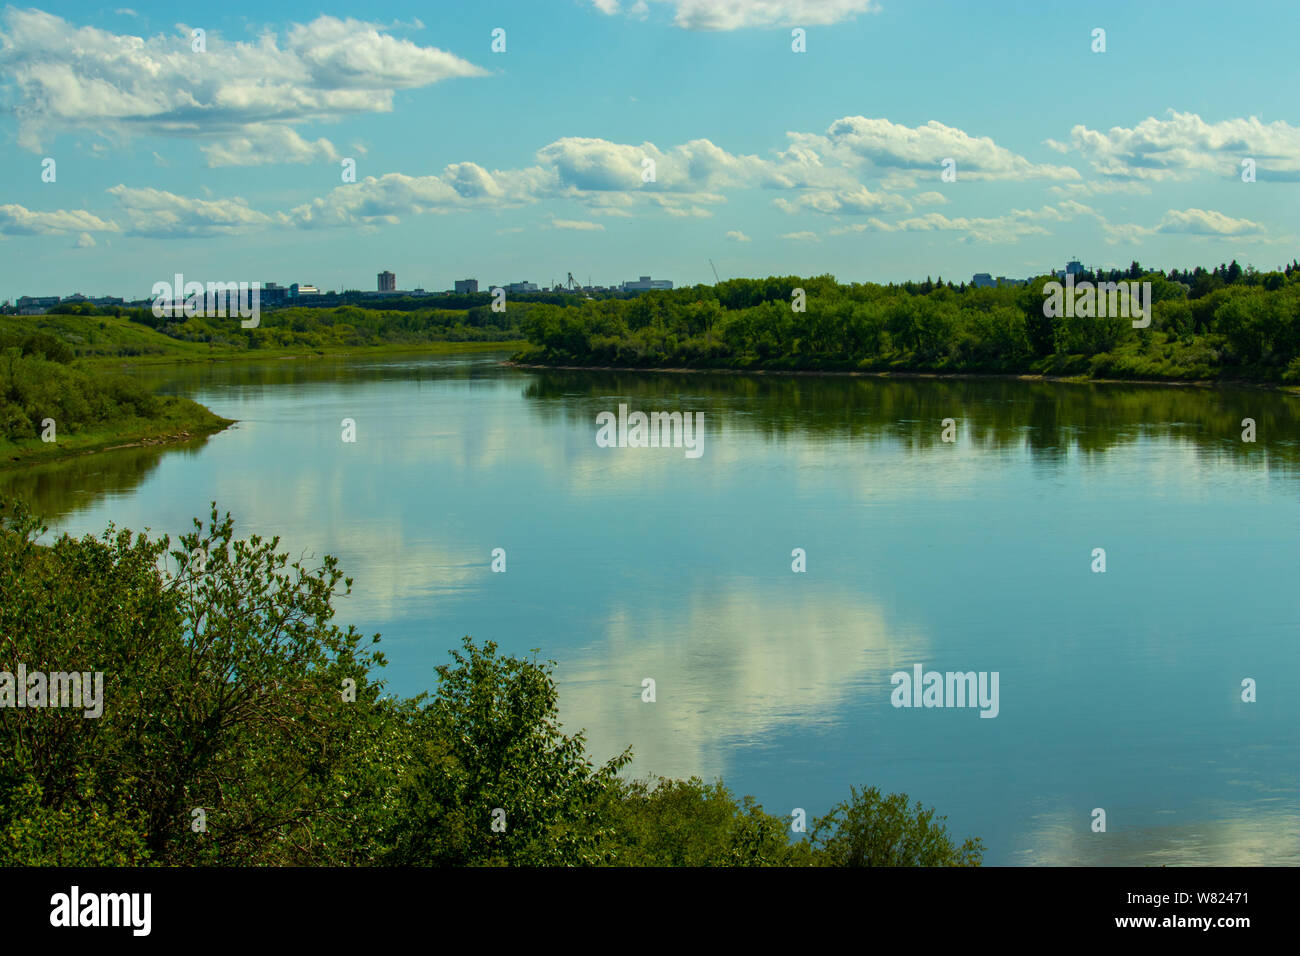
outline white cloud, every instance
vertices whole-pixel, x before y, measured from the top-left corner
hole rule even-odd
[[[104,220],[90,212],[83,210],[34,211],[17,204],[0,204],[0,235],[34,235],[57,234],[72,232],[86,233],[91,232],[117,232],[121,229],[116,223]]]
[[[1013,210],[1006,215],[995,217],[948,217],[936,212],[894,222],[886,222],[874,217],[863,223],[831,230],[832,235],[866,232],[889,233],[942,231],[964,233],[960,241],[997,242],[1015,242],[1025,236],[1051,234],[1043,223],[1068,221],[1074,217],[1094,213],[1091,208],[1076,202],[1068,202],[1035,210]]]
[[[809,241],[820,242],[820,239],[815,232],[805,230],[783,234],[780,238],[789,240],[802,241]]]
[[[542,148],[537,154],[538,162],[555,170],[562,185],[577,191],[703,192],[725,186],[748,186],[767,185],[773,178],[772,163],[758,157],[731,154],[706,139],[698,139],[664,150],[648,142],[639,145],[621,144],[598,138],[565,137]],[[653,168],[654,181],[643,181],[643,174]]]
[[[806,192],[793,201],[778,197],[772,202],[788,214],[808,210],[826,214],[864,214],[876,212],[911,212],[912,206],[903,196],[890,193],[873,193],[864,186],[858,185],[849,189],[839,191],[819,190]]]
[[[928,175],[938,182],[946,158],[955,160],[957,180],[1021,180],[1034,178],[1079,179],[1079,173],[1071,167],[1035,163],[995,143],[991,138],[971,136],[964,131],[932,120],[922,126],[912,127],[893,123],[887,119],[850,116],[835,120],[823,134],[787,133],[795,144],[825,159],[833,158],[845,165],[865,165],[877,170],[896,173],[900,184]]]
[[[683,207],[677,206],[664,206],[664,212],[668,215],[675,218],[712,218],[715,214],[711,211],[698,206]]]
[[[603,231],[605,228],[603,224],[586,221],[580,221],[561,219],[556,219],[551,222],[552,227],[556,229],[582,231]]]
[[[489,207],[498,208],[518,207],[554,190],[554,178],[545,171],[535,168],[513,171],[488,171],[474,163],[459,163],[447,166],[442,175],[412,176],[393,172],[336,187],[325,195],[288,211],[287,221],[304,228],[395,223],[406,214],[445,213],[460,209]]]
[[[1132,224],[1113,225],[1103,220],[1103,227],[1108,243],[1131,242],[1155,235],[1181,235],[1243,239],[1260,239],[1266,236],[1268,230],[1261,224],[1251,220],[1231,217],[1216,211],[1193,208],[1182,210],[1168,210],[1154,227]]]
[[[1078,124],[1071,129],[1071,146],[1085,157],[1099,174],[1122,179],[1152,180],[1188,180],[1198,173],[1229,177],[1240,176],[1242,159],[1252,158],[1256,161],[1258,180],[1300,181],[1300,128],[1281,121],[1263,125],[1256,117],[1231,119],[1209,124],[1197,114],[1168,111],[1164,119],[1149,117],[1132,128],[1114,127],[1103,133]]]
[[[731,230],[726,232],[725,237],[729,240],[741,243],[746,243],[751,241],[751,238],[742,231],[738,230]]]
[[[270,124],[256,124],[246,128],[246,135],[200,147],[210,166],[253,166],[280,163],[306,163],[320,161],[338,162],[339,154],[329,139],[320,138],[313,142],[306,141],[292,127]]]
[[[938,205],[947,204],[949,201],[943,193],[936,191],[926,191],[912,197],[912,201],[919,205]]]
[[[20,123],[19,144],[37,150],[42,139],[64,129],[87,129],[109,136],[136,132],[189,137],[244,135],[249,126],[335,120],[358,114],[391,111],[395,91],[429,85],[449,78],[483,76],[487,71],[450,53],[394,37],[380,25],[322,15],[308,24],[294,24],[282,40],[268,31],[252,42],[228,42],[209,31],[206,52],[193,53],[187,26],[170,36],[143,37],[78,26],[46,12],[8,7],[0,20],[0,65],[9,80],[10,106]]]
[[[234,197],[218,200],[192,199],[154,188],[134,188],[119,184],[107,190],[123,207],[130,222],[129,235],[156,237],[200,238],[223,235],[242,235],[285,220],[283,214],[268,214],[251,208],[243,198]]]
[[[96,246],[96,241],[90,233],[82,232],[79,236],[75,244],[75,248],[92,248]]]

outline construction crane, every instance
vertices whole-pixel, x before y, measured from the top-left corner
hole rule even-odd
[[[571,291],[581,291],[581,287],[575,279],[571,271],[568,274],[568,289]]]
[[[712,259],[707,260],[711,263],[710,264],[715,276],[715,283],[720,283],[717,271]]]

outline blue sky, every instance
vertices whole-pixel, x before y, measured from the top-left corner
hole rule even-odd
[[[710,257],[723,277],[831,272],[843,281],[1038,274],[1076,255],[1090,265],[1250,263],[1267,270],[1300,256],[1300,134],[1295,3],[985,3],[896,0],[531,0],[521,2],[197,5],[114,0],[0,9],[0,177],[0,298],[76,292],[144,297],[159,279],[309,282],[326,289],[373,288],[378,270],[394,270],[400,288],[442,289],[467,276],[485,283],[578,279],[606,285],[648,274],[684,284],[711,281]],[[806,52],[792,52],[792,27],[806,30]],[[356,160],[356,183],[341,182],[342,161]],[[505,29],[505,53],[491,51],[493,29]],[[1093,52],[1093,29],[1105,29],[1106,52]],[[1242,182],[1242,161],[1255,160],[1255,182]],[[192,50],[193,28],[205,30],[205,51]],[[942,180],[943,160],[955,160],[956,181]],[[54,182],[42,181],[44,159],[54,159]],[[644,160],[654,160],[654,182],[643,181]]]

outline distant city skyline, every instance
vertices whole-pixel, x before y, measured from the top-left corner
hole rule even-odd
[[[734,0],[726,5],[695,0],[487,0],[472,7],[402,1],[384,6],[382,21],[330,16],[296,3],[270,8],[235,0],[214,11],[180,13],[160,1],[105,8],[66,4],[0,10],[4,198],[0,200],[0,300],[53,292],[133,297],[173,274],[256,281],[268,271],[328,288],[372,288],[379,263],[414,287],[441,288],[466,275],[532,276],[539,285],[573,276],[670,276],[681,286],[740,276],[832,274],[845,283],[998,274],[1022,277],[1091,248],[1095,265],[1121,268],[1133,260],[1180,268],[1233,260],[1271,270],[1300,255],[1300,131],[1292,34],[1267,25],[1290,21],[1292,4],[1257,0],[1224,12],[1204,0],[1180,4],[1175,21],[1214,22],[1214,30],[1173,32],[1167,7],[1105,0],[1087,6],[970,5],[899,0]]]
[[[501,288],[511,293],[566,291],[570,287],[556,278],[545,284],[524,280],[496,283],[481,283],[474,277],[453,280],[450,285],[441,286],[397,288],[397,275],[388,269],[377,273],[376,288],[349,286],[334,288],[299,282],[283,285],[277,280],[251,280],[260,284],[263,305],[276,304],[301,295],[312,296],[360,295],[364,296],[474,294]],[[1062,268],[1049,267],[1031,271],[1023,276],[1009,276],[987,272],[976,272],[969,278],[938,275],[923,277],[912,276],[892,279],[882,284],[898,284],[930,280],[959,285],[994,287],[1002,284],[1023,285],[1032,278],[1043,276],[1061,278],[1069,274],[1127,267],[1093,264],[1071,257]],[[24,299],[33,305],[54,305],[60,302],[83,301],[95,304],[122,304],[148,301],[149,295],[110,296],[106,295],[87,295],[79,290],[73,293],[26,293],[0,301],[19,306]],[[611,283],[588,282],[573,288],[584,291],[644,291],[677,287],[673,280],[655,279],[642,274],[638,279]],[[1168,273],[1171,269],[1190,270],[1199,267],[1212,271],[1219,263],[1204,262],[1192,264],[1143,263],[1143,268]],[[382,286],[386,281],[392,283],[388,288]]]

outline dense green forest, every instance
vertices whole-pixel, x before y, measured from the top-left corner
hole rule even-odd
[[[1126,271],[1078,274],[1077,281],[1150,281],[1153,314],[1148,328],[1134,328],[1128,317],[1046,316],[1043,276],[1020,286],[983,287],[939,281],[897,285],[839,284],[831,276],[728,280],[717,285],[651,292],[634,299],[585,302],[573,309],[539,305],[520,319],[531,346],[517,359],[538,364],[646,368],[690,368],[1028,374],[1174,380],[1233,379],[1277,383],[1300,383],[1300,264],[1269,274],[1242,268],[1235,262],[1212,270],[1152,272],[1135,263]],[[805,311],[795,310],[802,289]]]
[[[378,674],[385,662],[374,637],[333,625],[333,598],[352,589],[333,557],[310,567],[279,551],[279,539],[235,539],[232,520],[217,511],[173,544],[111,527],[98,538],[61,536],[45,545],[45,529],[20,505],[0,501],[0,673],[0,773],[0,865],[979,865],[984,848],[978,839],[954,842],[942,817],[901,795],[849,787],[845,801],[808,820],[806,840],[792,835],[791,818],[734,795],[721,781],[622,778],[631,751],[597,767],[586,754],[583,734],[566,734],[560,727],[552,662],[507,655],[468,639],[438,671],[435,691],[405,700],[387,695]],[[14,706],[18,665],[28,672],[103,672],[101,715],[92,718],[71,707]]]

